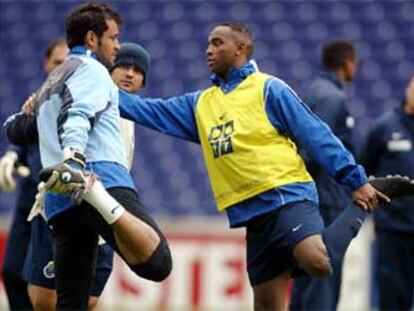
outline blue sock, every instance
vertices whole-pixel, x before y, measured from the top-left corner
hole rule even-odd
[[[345,253],[351,241],[358,233],[363,223],[366,216],[366,212],[362,208],[352,202],[325,230],[322,234],[323,239],[330,257],[332,267],[334,269],[342,264]]]

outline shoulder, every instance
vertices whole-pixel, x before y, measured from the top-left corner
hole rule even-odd
[[[109,73],[107,68],[101,63],[95,59],[91,57],[80,57],[81,60],[83,64],[84,65],[80,68],[90,73],[96,73],[94,74],[100,75],[109,76]]]
[[[322,77],[318,77],[311,81],[311,83],[306,87],[306,92],[310,93],[314,93],[319,95],[322,96],[329,96],[334,97],[345,98],[346,96],[345,92],[340,88],[332,81],[328,79]]]
[[[108,87],[108,86],[112,81],[108,71],[106,67],[96,60],[92,58],[88,57],[74,57],[68,60],[69,61],[79,64],[78,65],[75,70],[72,80],[76,80],[79,83],[84,83],[90,85],[92,84],[97,87],[102,86]]]
[[[277,77],[271,75],[265,74],[266,78],[265,87],[265,91],[271,89],[272,91],[277,93],[281,91],[281,90],[288,89],[292,90],[292,88],[283,80]]]
[[[341,104],[345,104],[347,97],[345,92],[337,86],[330,80],[319,77],[310,82],[306,88],[304,92],[304,98],[305,102],[317,104],[326,104],[330,105]]]

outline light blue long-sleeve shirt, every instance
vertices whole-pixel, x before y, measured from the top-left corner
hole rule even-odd
[[[349,185],[353,190],[368,182],[363,167],[356,164],[353,157],[331,131],[328,126],[315,115],[308,108],[286,83],[276,78],[270,78],[265,84],[264,91],[266,113],[270,121],[279,132],[288,136],[294,141],[304,147],[329,175],[342,184]],[[120,106],[121,116],[163,133],[198,143],[199,139],[195,116],[198,100],[202,91],[193,92],[167,99],[146,99],[120,91]],[[294,183],[282,186],[260,194],[255,197],[236,204],[226,209],[231,227],[238,227],[253,217],[278,208],[288,203],[303,200],[318,202],[315,184],[311,183]],[[248,76],[257,69],[251,63],[247,63],[238,70],[232,68],[227,82],[214,75],[213,82],[225,93],[236,91],[237,86]]]
[[[87,163],[86,169],[97,173],[106,188],[121,187],[136,188],[127,170],[127,157],[120,130],[120,119],[118,103],[118,89],[112,80],[106,68],[98,61],[93,53],[81,46],[77,46],[71,49],[67,60],[52,72],[36,94],[35,102],[41,159],[43,167],[55,165],[63,161],[63,149],[72,148],[85,155]],[[48,193],[46,199],[46,215],[50,218],[71,206],[70,198]]]

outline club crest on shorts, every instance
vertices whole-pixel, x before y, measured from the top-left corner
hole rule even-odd
[[[54,278],[55,276],[55,270],[54,263],[53,261],[49,261],[47,265],[44,267],[43,272],[44,276],[49,279]]]

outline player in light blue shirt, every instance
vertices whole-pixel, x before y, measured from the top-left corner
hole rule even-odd
[[[118,34],[121,21],[119,14],[107,5],[89,3],[76,8],[68,17],[66,21],[67,42],[70,50],[68,59],[51,74],[36,94],[35,107],[42,164],[45,168],[41,177],[45,182],[46,195],[45,202],[46,215],[52,230],[58,299],[57,309],[86,309],[92,271],[96,258],[98,234],[102,236],[125,261],[137,275],[155,281],[161,281],[169,275],[172,266],[170,250],[163,234],[140,201],[131,177],[127,170],[127,158],[120,131],[120,118],[118,104],[118,89],[113,83],[106,67],[111,67],[119,48]],[[75,190],[84,190],[86,184],[87,189],[81,201],[70,194]],[[87,184],[80,170],[91,171]],[[102,182],[95,179],[96,174]]]

